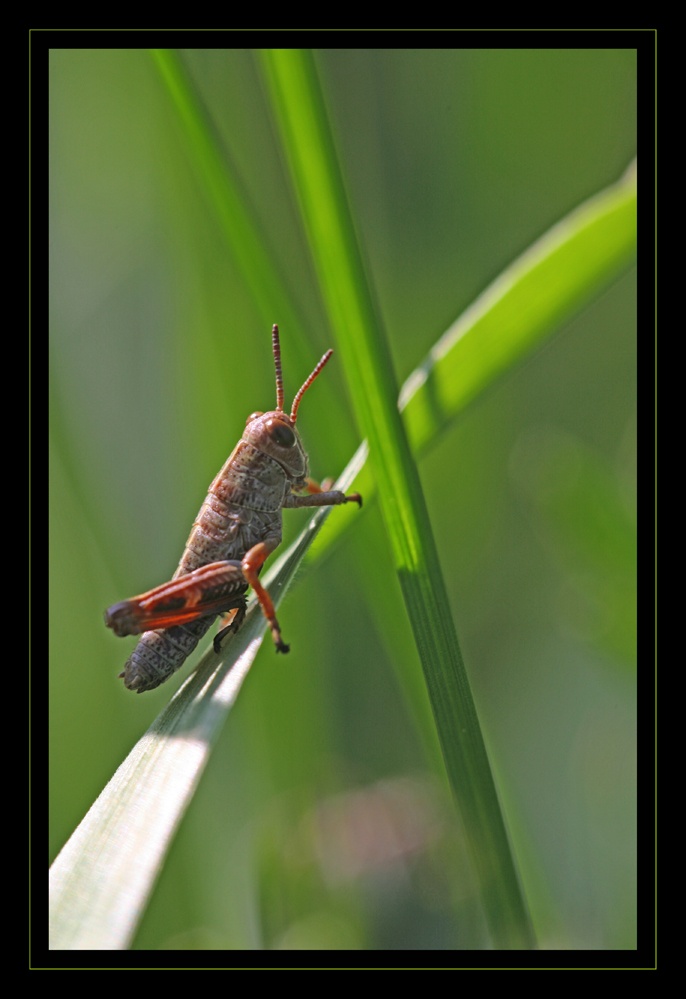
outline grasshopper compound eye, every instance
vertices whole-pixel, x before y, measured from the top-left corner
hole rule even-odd
[[[266,430],[273,442],[284,448],[292,448],[296,443],[296,438],[292,429],[285,423],[279,420],[270,419],[266,423]]]

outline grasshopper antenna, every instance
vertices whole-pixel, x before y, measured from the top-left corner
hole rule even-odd
[[[283,412],[284,393],[281,363],[279,333],[278,325],[274,324],[272,330],[272,347],[275,366],[276,382],[276,409]]]
[[[302,396],[319,374],[333,354],[333,350],[329,349],[321,358],[294,398],[290,415],[291,422],[296,423],[297,413]]]

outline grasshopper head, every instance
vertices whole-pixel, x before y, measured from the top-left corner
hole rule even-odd
[[[281,465],[289,478],[297,481],[306,478],[308,474],[308,458],[296,426],[297,412],[303,395],[319,374],[334,352],[330,349],[325,353],[294,397],[290,415],[283,410],[284,394],[281,366],[279,334],[278,326],[274,324],[272,332],[272,342],[276,376],[276,410],[264,413],[259,411],[251,414],[247,419],[243,439],[271,457]]]
[[[308,459],[299,434],[290,416],[281,410],[266,412],[255,412],[248,417],[242,439],[278,462],[283,468],[289,479],[298,480],[308,476]]]

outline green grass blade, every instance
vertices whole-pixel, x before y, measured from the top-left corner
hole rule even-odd
[[[481,887],[483,904],[496,947],[533,947],[533,934],[521,891],[454,626],[419,477],[399,412],[390,354],[362,261],[312,56],[304,51],[271,50],[262,52],[262,63],[330,320],[337,334],[360,428],[367,439],[394,561],[422,664],[450,784],[458,802]]]
[[[589,304],[634,260],[636,248],[636,170],[632,165],[618,181],[581,204],[551,228],[509,265],[436,342],[423,362],[409,375],[400,392],[399,403],[413,454],[420,456],[437,442],[443,432],[459,420],[468,407],[501,378],[551,339],[572,317]],[[350,522],[348,518],[332,522],[315,546],[318,557],[335,544]],[[376,492],[377,482],[370,468],[364,468],[355,483],[367,502]]]
[[[271,249],[268,234],[264,232],[246,194],[246,187],[232,158],[232,150],[223,143],[184,64],[182,56],[175,50],[157,49],[150,53],[178,120],[183,148],[189,159],[199,189],[204,195],[210,211],[253,302],[264,318],[264,329],[269,331],[274,322],[278,322],[283,332],[287,331],[289,356],[294,367],[310,370],[313,350],[307,340],[293,291],[283,279],[277,252]],[[334,395],[327,401],[332,419],[345,420],[342,404]]]
[[[193,796],[221,723],[237,696],[262,639],[254,633],[260,622],[255,615],[239,638],[243,652],[222,676],[208,678],[208,664],[214,653],[208,652],[192,675],[126,758],[53,862],[50,871],[49,908],[49,947],[56,950],[124,950],[132,939],[179,822]]]
[[[632,166],[618,182],[583,203],[550,229],[505,270],[438,340],[425,361],[404,384],[399,400],[414,450],[422,450],[448,423],[494,381],[547,340],[565,322],[597,296],[634,258],[636,245],[636,172]]]
[[[223,234],[241,274],[257,305],[263,308],[265,327],[270,328],[275,320],[272,309],[276,308],[280,323],[290,329],[298,329],[298,323],[291,297],[282,282],[275,264],[248,204],[240,181],[209,119],[176,51],[159,49],[150,51],[178,118],[183,142],[198,180],[198,187],[204,193],[216,223]],[[265,290],[268,286],[272,300],[266,300]]]
[[[63,950],[126,949],[134,935],[175,832],[195,792],[213,746],[247,676],[262,641],[267,625],[254,600],[239,634],[228,639],[218,656],[211,648],[119,768],[53,862],[50,871],[49,910],[49,949]],[[276,605],[280,603],[306,551],[332,509],[316,510],[296,542],[274,563],[264,580]]]
[[[231,148],[222,142],[190,74],[186,70],[182,56],[176,50],[154,49],[150,54],[178,121],[181,143],[195,176],[198,188],[203,193],[213,219],[221,234],[250,297],[263,317],[265,330],[270,330],[274,322],[278,322],[283,331],[288,331],[289,354],[294,360],[294,366],[305,368],[311,363],[311,350],[303,334],[301,318],[292,291],[284,280],[278,264],[278,254],[270,249],[270,240],[258,221],[257,215],[246,194],[246,187],[233,160]],[[329,405],[339,407],[335,397]]]

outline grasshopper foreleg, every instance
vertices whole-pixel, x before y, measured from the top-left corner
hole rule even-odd
[[[338,490],[323,490],[314,480],[308,479],[306,485],[308,492],[304,494],[290,493],[286,498],[283,505],[287,508],[296,508],[340,505],[350,502],[355,502],[362,506],[362,498],[357,492],[347,495]],[[325,484],[329,484],[330,480],[326,480]]]
[[[280,543],[280,538],[272,538],[254,545],[245,555],[241,564],[245,578],[254,591],[271,631],[277,652],[288,653],[290,648],[282,639],[280,626],[276,617],[274,605],[269,594],[259,581],[258,576],[261,568],[268,557]],[[292,492],[286,496],[283,506],[290,508],[313,507],[339,505],[349,502],[357,502],[361,507],[363,499],[356,493],[347,496],[339,490],[324,491],[312,480],[308,479],[305,486],[308,490],[307,494],[301,495]]]

